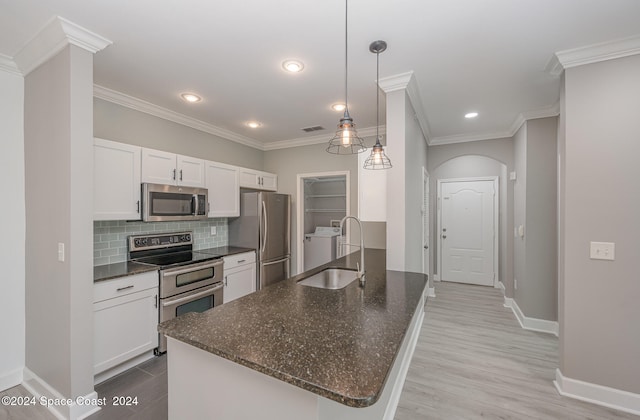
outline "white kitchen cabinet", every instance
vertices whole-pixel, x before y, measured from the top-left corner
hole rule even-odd
[[[146,148],[142,148],[142,182],[197,187],[205,187],[205,161],[197,158]]]
[[[235,217],[239,216],[240,195],[239,188],[239,169],[238,167],[210,161],[206,161],[206,187],[209,192],[209,209],[208,218],[223,217]]]
[[[224,284],[223,303],[226,303],[256,291],[256,255],[255,251],[248,252],[224,257]]]
[[[240,187],[254,189],[270,191],[277,191],[277,175],[270,173],[244,168],[240,168]]]
[[[94,143],[94,220],[135,220],[140,219],[141,173],[141,147],[95,138]]]
[[[158,345],[158,337],[157,328],[159,311],[158,306],[159,301],[158,290],[158,271],[151,272],[102,281],[94,284],[94,382],[99,383],[153,356],[153,351]]]

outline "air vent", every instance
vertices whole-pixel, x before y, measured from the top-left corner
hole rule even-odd
[[[310,126],[312,127],[308,127],[302,128],[302,131],[307,132],[311,132],[318,131],[326,129],[325,128],[321,126]]]

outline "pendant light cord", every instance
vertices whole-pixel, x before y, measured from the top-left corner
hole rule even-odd
[[[348,74],[348,0],[345,0],[345,112],[348,113],[348,90],[347,86]]]
[[[379,89],[379,55],[380,51],[376,52],[376,66],[377,70],[376,75],[376,145],[380,144],[379,143]]]

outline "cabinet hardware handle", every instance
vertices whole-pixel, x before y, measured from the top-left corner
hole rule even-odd
[[[176,180],[176,169],[173,169],[173,180]]]
[[[155,308],[158,308],[158,296],[156,293],[155,298]]]
[[[133,288],[135,286],[133,285],[128,285],[130,286],[120,287],[122,288],[117,288],[118,293],[120,291],[121,291]]]
[[[181,168],[180,173],[180,181],[184,180],[183,179],[183,171]]]
[[[224,278],[224,285],[227,286],[228,286],[227,277],[226,275]]]
[[[446,235],[442,235],[442,238],[445,239],[448,237]]]
[[[137,203],[137,213],[140,213],[140,200],[138,200]]]
[[[238,264],[241,263],[245,262],[247,260],[243,259],[242,260],[238,260],[237,262]]]

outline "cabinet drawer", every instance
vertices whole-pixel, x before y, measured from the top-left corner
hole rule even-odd
[[[94,303],[97,302],[118,297],[156,287],[159,285],[159,279],[157,270],[145,273],[117,278],[112,280],[106,280],[94,284]]]
[[[224,271],[237,267],[249,264],[256,263],[256,256],[255,251],[250,251],[252,252],[247,252],[239,254],[224,257]]]

